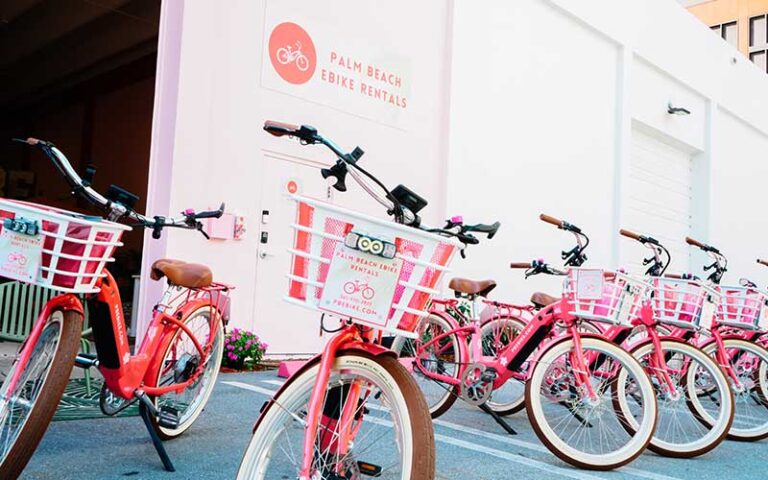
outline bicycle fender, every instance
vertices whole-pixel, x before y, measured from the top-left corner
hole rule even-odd
[[[47,302],[39,318],[47,318],[52,312],[57,310],[70,311],[74,311],[84,316],[84,310],[82,304],[76,295],[72,294],[62,294],[64,295],[59,295],[52,298]]]
[[[261,405],[258,417],[252,429],[252,433],[255,433],[266,412],[274,405],[274,399],[280,396],[290,383],[292,379],[301,375],[321,361],[321,355],[319,354],[310,359],[279,387],[277,391],[266,401]],[[345,345],[338,350],[337,356],[345,353],[354,352],[360,352],[367,353],[373,356],[378,356],[385,355],[397,358],[396,353],[380,345],[355,341],[357,342],[351,342]]]

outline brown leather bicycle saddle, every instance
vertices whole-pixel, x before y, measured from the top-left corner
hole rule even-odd
[[[170,283],[176,285],[188,288],[201,288],[210,286],[213,280],[213,276],[211,271],[208,266],[171,259],[158,259],[152,264],[150,276],[153,280],[159,280],[166,276]]]
[[[559,301],[560,298],[553,296],[547,294],[542,292],[536,292],[532,294],[532,295],[530,300],[532,304],[538,308],[542,308],[552,304]]]
[[[495,288],[497,284],[494,280],[487,280],[477,281],[461,278],[452,278],[449,284],[449,288],[457,292],[469,295],[477,295],[485,297]]]

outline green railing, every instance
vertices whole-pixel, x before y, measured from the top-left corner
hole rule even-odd
[[[54,290],[47,288],[14,281],[0,284],[0,340],[16,342],[22,342],[29,334],[40,312],[47,301],[59,293]],[[91,349],[90,341],[86,338],[91,334],[88,315],[87,304],[83,302],[84,311],[83,332],[81,339],[81,352],[90,353]],[[87,389],[90,394],[90,374],[86,369],[85,376]]]

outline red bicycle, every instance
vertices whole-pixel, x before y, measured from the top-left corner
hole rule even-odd
[[[152,229],[154,238],[159,238],[164,227],[173,227],[203,231],[199,219],[221,217],[224,206],[215,211],[197,213],[187,209],[180,218],[146,217],[131,209],[138,197],[113,185],[105,197],[92,189],[74,170],[64,154],[51,143],[31,138],[21,141],[38,148],[47,155],[73,188],[73,192],[105,210],[107,219],[73,213],[40,205],[0,199],[0,235],[12,244],[19,245],[36,260],[37,268],[13,278],[64,292],[46,303],[0,389],[0,479],[16,478],[23,470],[46,430],[65,388],[73,364],[83,368],[97,367],[105,378],[99,401],[106,415],[113,415],[138,400],[140,413],[166,469],[175,470],[160,440],[179,436],[190,428],[205,407],[216,380],[222,356],[225,323],[228,318],[230,286],[213,282],[211,271],[207,266],[166,259],[155,261],[151,274],[153,279],[167,278],[168,288],[154,310],[151,323],[138,351],[131,355],[118,286],[104,266],[111,261],[114,250],[121,245],[120,235],[131,228],[113,221],[126,218],[138,226]],[[97,355],[78,354],[84,311],[79,295],[84,295],[89,309]],[[9,275],[4,269],[0,275]]]

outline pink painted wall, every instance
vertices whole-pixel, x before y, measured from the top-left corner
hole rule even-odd
[[[431,201],[424,218],[434,224],[444,217],[447,140],[450,11],[453,3],[439,0],[416,2],[397,0],[383,6],[374,0],[311,1],[307,0],[232,0],[213,7],[204,2],[186,2],[183,9],[163,4],[163,31],[174,31],[180,18],[182,27],[177,89],[165,87],[173,75],[174,42],[162,34],[148,211],[175,212],[188,207],[207,208],[226,200],[229,211],[245,216],[249,233],[241,241],[208,241],[190,232],[169,232],[163,243],[146,242],[145,267],[161,254],[211,264],[216,279],[237,285],[233,298],[232,325],[256,330],[271,346],[271,353],[308,353],[319,348],[317,313],[302,311],[281,301],[287,270],[288,217],[292,216],[290,206],[282,196],[284,181],[296,179],[305,193],[325,197],[327,193],[317,168],[334,160],[326,150],[271,137],[260,130],[265,119],[311,124],[349,150],[359,144],[366,152],[363,163],[391,187],[402,182]],[[305,73],[297,70],[295,62],[284,65],[275,60],[278,47],[290,45],[295,49],[296,35],[303,35],[302,52],[311,64]],[[385,213],[353,186],[347,194],[335,194],[332,201],[381,216]],[[144,288],[142,298],[145,310],[157,296],[157,292]],[[258,244],[261,232],[268,232],[271,242],[265,247]],[[261,210],[271,210],[269,224],[260,224]],[[298,24],[307,36],[290,26],[277,27],[286,22]]]

